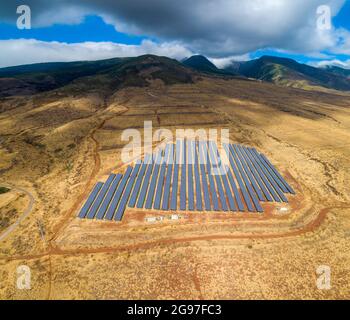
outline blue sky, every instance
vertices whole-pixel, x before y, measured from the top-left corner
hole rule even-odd
[[[272,0],[264,0],[266,5],[262,7],[259,0],[251,0],[250,7],[238,0],[219,0],[214,13],[211,9],[213,2],[208,0],[194,1],[192,5],[187,3],[187,12],[180,7],[183,0],[178,1],[178,6],[173,6],[168,2],[160,0],[149,0],[149,7],[135,6],[136,0],[129,0],[127,4],[117,1],[113,4],[109,1],[89,1],[91,8],[83,1],[61,1],[43,5],[43,0],[27,1],[32,10],[32,27],[29,31],[17,29],[15,22],[17,18],[13,4],[0,4],[0,9],[7,14],[0,15],[0,66],[16,65],[26,63],[53,61],[91,60],[120,56],[130,56],[147,53],[165,55],[180,59],[193,54],[204,54],[218,65],[223,66],[233,60],[245,60],[259,57],[266,54],[289,57],[304,63],[319,64],[336,64],[350,68],[350,0],[309,0],[307,4],[300,0],[287,0],[277,5]],[[317,31],[313,25],[317,20],[316,10],[318,5],[328,4],[332,11],[332,30],[323,32]]]
[[[94,15],[85,16],[81,23],[73,25],[57,24],[47,27],[39,27],[28,30],[21,30],[16,27],[16,25],[8,23],[0,23],[0,40],[13,39],[19,39],[23,38],[28,39],[35,39],[45,41],[56,41],[70,43],[74,43],[88,41],[94,41],[98,42],[105,41],[109,41],[127,44],[140,44],[142,40],[149,38],[146,36],[138,36],[125,34],[117,31],[113,25],[105,23],[101,17]]]
[[[343,27],[348,29],[349,31],[350,29],[350,1],[346,1],[344,5],[339,13],[333,20],[335,27]]]

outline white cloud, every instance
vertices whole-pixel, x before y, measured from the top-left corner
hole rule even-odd
[[[141,2],[137,0],[128,0],[127,2],[119,1],[114,2],[106,1],[100,1],[99,7],[106,22],[113,23],[119,31],[141,35],[148,34],[164,40],[175,39],[185,44],[193,51],[217,58],[224,58],[228,56],[245,54],[263,48],[277,48],[288,51],[309,54],[335,48],[339,42],[339,30],[321,30],[317,28],[318,15],[317,8],[321,5],[326,5],[330,7],[332,16],[336,16],[346,0],[252,0],[248,1],[236,0],[194,0],[190,2],[186,0],[180,0],[173,3],[165,0],[152,0]],[[87,2],[96,2],[93,0],[88,0]]]
[[[153,54],[180,59],[190,56],[192,53],[186,48],[175,42],[166,42],[159,44],[145,39],[140,45],[128,45],[110,42],[93,42],[73,43],[71,44],[59,42],[46,42],[33,39],[17,39],[15,40],[0,40],[0,67],[43,62],[59,62],[85,60],[95,60],[112,58],[117,57],[123,57],[138,56],[144,54]]]
[[[36,26],[44,27],[52,25],[53,23],[60,24],[70,25],[79,24],[83,21],[84,17],[89,14],[89,10],[86,9],[77,5],[70,4],[66,6],[61,6],[57,5],[48,9],[49,10],[39,11],[39,15],[35,15],[36,10],[32,13],[35,18],[34,22]]]
[[[308,64],[318,67],[335,66],[347,69],[350,69],[350,59],[348,60],[342,61],[338,59],[333,59],[331,60],[324,60],[315,62],[311,62]]]
[[[230,65],[233,61],[247,61],[251,59],[251,58],[250,54],[245,54],[243,55],[235,56],[231,56],[223,58],[209,58],[210,61],[219,68],[225,68],[225,67]]]
[[[191,51],[217,58],[224,58],[229,56],[240,55],[264,48],[277,48],[283,50],[307,54],[328,50],[346,53],[349,45],[345,46],[340,45],[342,31],[334,29],[328,31],[317,29],[317,8],[321,5],[326,5],[330,7],[332,16],[336,16],[346,0],[251,0],[247,1],[237,0],[180,0],[176,1],[162,0],[149,0],[145,1],[135,0],[122,1],[108,0],[78,0],[74,1],[66,0],[28,0],[27,4],[31,6],[34,26],[45,26],[56,23],[79,23],[83,17],[89,14],[96,14],[102,17],[107,22],[113,24],[117,30],[129,34],[147,35],[168,42],[176,41],[191,49]],[[8,21],[14,18],[14,3],[2,1],[0,5],[0,19]]]
[[[350,31],[340,28],[333,28],[329,30],[321,30],[317,28],[317,8],[321,5],[328,5],[331,9],[332,17],[336,16],[346,0],[251,0],[247,1],[237,0],[180,0],[176,1],[160,0],[149,0],[145,1],[135,0],[122,1],[108,0],[51,0],[27,0],[26,3],[31,7],[33,26],[48,26],[56,23],[77,24],[88,14],[100,15],[107,23],[113,24],[117,30],[128,34],[145,35],[159,39],[160,44],[145,42],[138,46],[126,45],[108,42],[102,43],[87,42],[74,44],[28,40],[16,40],[0,41],[0,65],[12,65],[30,62],[53,61],[89,60],[121,56],[132,56],[145,53],[153,53],[179,58],[187,57],[193,52],[211,57],[213,62],[220,67],[224,67],[232,60],[244,60],[248,52],[269,48],[283,52],[306,55],[317,59],[328,60],[332,55],[339,54],[350,55]],[[15,23],[15,2],[0,1],[0,20]],[[22,52],[17,52],[15,48],[22,48]],[[26,51],[32,54],[21,54]]]
[[[334,36],[337,42],[333,49],[332,50],[335,54],[339,54],[350,55],[350,32],[347,30],[343,28],[340,28],[334,31],[335,35]]]

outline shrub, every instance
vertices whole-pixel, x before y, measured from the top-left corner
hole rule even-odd
[[[2,194],[6,193],[10,191],[11,190],[5,187],[0,187],[0,194]]]

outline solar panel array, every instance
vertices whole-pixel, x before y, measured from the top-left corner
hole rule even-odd
[[[288,202],[286,194],[296,194],[292,188],[264,155],[259,153],[256,149],[235,144],[224,144],[222,154],[214,141],[177,140],[176,144],[167,144],[165,148],[152,155],[146,154],[143,161],[139,161],[133,166],[128,166],[124,174],[111,174],[105,183],[98,182],[94,187],[91,193],[78,214],[78,218],[121,221],[127,207],[141,209],[170,211],[263,212],[262,202]],[[223,156],[228,160],[224,161]]]

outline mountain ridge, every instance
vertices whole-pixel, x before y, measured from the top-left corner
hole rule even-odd
[[[84,61],[61,63],[36,64],[11,67],[0,69],[0,97],[15,95],[24,92],[28,94],[52,90],[61,87],[77,82],[84,82],[90,81],[91,85],[95,85],[96,89],[107,90],[116,90],[121,87],[130,86],[142,87],[148,85],[153,80],[158,79],[162,80],[164,84],[187,83],[193,83],[195,74],[176,60],[165,57],[150,55],[142,55],[142,56],[127,58],[117,58],[93,61]],[[8,84],[9,80],[12,84],[9,88]]]
[[[337,73],[324,69],[314,67],[301,63],[289,58],[270,56],[265,56],[245,62],[234,62],[225,68],[225,70],[235,72],[243,76],[273,83],[281,85],[304,88],[317,86],[344,91],[350,91],[350,80],[339,72]]]
[[[50,90],[69,85],[76,86],[76,90],[93,87],[95,90],[114,91],[120,88],[131,86],[142,87],[147,86],[154,80],[160,80],[166,85],[181,83],[192,83],[204,76],[210,76],[228,78],[254,79],[272,83],[278,85],[303,89],[316,89],[323,88],[350,91],[350,70],[334,67],[318,68],[303,64],[289,58],[270,56],[263,56],[257,59],[244,62],[233,61],[230,65],[223,69],[218,68],[204,56],[196,55],[180,61],[166,57],[147,54],[135,57],[114,58],[94,61],[52,62],[0,68],[0,97],[19,95],[27,95]]]

